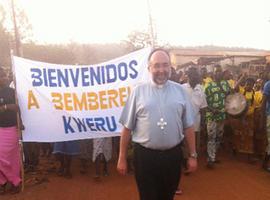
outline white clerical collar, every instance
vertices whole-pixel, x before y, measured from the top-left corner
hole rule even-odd
[[[151,84],[159,89],[161,89],[165,87],[167,85],[168,81],[167,81],[163,84],[159,84],[155,83],[151,78],[150,82],[151,80]]]

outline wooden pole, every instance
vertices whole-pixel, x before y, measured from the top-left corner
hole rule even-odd
[[[150,4],[149,0],[147,0],[148,11],[149,21],[150,34],[151,40],[151,46],[153,49],[156,45],[154,32],[153,23],[151,12]]]
[[[15,43],[16,55],[18,56],[22,56],[21,45],[19,33],[16,20],[16,15],[15,11],[14,0],[11,0],[11,7],[13,22],[14,29]]]
[[[21,190],[23,193],[24,189],[24,183],[25,177],[23,161],[23,143],[22,132],[21,128],[23,124],[22,123],[20,113],[20,108],[17,113],[17,130],[19,135],[20,155],[20,159],[21,177],[22,180],[21,185],[22,185]],[[17,96],[16,79],[14,67],[13,55],[13,51],[11,50],[10,52],[12,73],[14,86],[15,92],[15,102],[19,109],[18,99]]]

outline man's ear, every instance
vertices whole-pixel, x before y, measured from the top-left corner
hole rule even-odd
[[[169,72],[169,78],[171,78],[172,74],[172,69],[170,67]]]

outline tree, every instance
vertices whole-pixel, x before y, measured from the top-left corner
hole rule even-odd
[[[32,26],[24,10],[18,7],[17,6],[15,10],[16,12],[17,26],[19,33],[21,42],[24,43],[32,42],[33,33],[32,32]]]
[[[144,47],[151,46],[151,37],[149,33],[138,31],[132,31],[128,36],[128,40],[123,41],[126,43],[127,43],[128,47],[133,51],[144,48]]]
[[[16,49],[15,53],[17,54],[15,55],[22,56],[23,54],[23,49],[22,44],[28,40],[28,42],[32,40],[28,39],[31,38],[32,34],[32,27],[28,20],[28,18],[26,14],[23,9],[14,4],[14,0],[10,0],[11,5],[12,15],[13,31],[10,33],[12,34],[14,39],[13,38],[12,45],[12,49]]]
[[[0,5],[0,64],[1,66],[5,66],[7,67],[11,65],[10,53],[10,49],[14,49],[15,51],[16,44],[14,32],[14,27],[12,26],[13,22],[11,14],[11,9],[10,7],[6,7],[6,9],[10,9],[6,11],[4,5]],[[19,35],[19,41],[16,42],[18,43],[27,43],[31,42],[32,34],[32,27],[24,10],[17,6],[15,6],[15,13],[17,24],[17,28]]]
[[[34,60],[38,60],[44,62],[59,64],[75,64],[75,58],[73,54],[67,46],[63,45],[38,45],[34,43],[27,43],[29,44],[24,44],[24,57],[30,59]]]
[[[4,26],[4,23],[6,15],[4,8],[0,4],[0,66],[4,66],[5,67],[10,66],[10,52],[9,41],[10,35],[7,31]]]

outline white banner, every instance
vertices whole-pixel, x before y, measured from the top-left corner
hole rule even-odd
[[[23,141],[49,142],[66,141],[91,138],[115,136],[119,135],[122,125],[118,123],[122,108],[133,86],[138,83],[149,79],[149,74],[147,68],[147,59],[151,49],[146,48],[101,64],[78,66],[52,64],[34,61],[17,57],[13,57],[13,67],[15,71],[17,94],[23,123],[25,127],[23,134]]]

